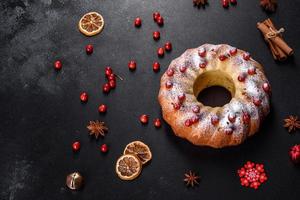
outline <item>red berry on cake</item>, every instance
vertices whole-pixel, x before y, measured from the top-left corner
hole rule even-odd
[[[206,61],[202,61],[199,63],[199,67],[203,69],[207,66],[207,62]]]
[[[142,22],[141,18],[137,17],[134,22],[135,27],[140,27],[142,23]]]
[[[148,123],[148,119],[149,119],[147,115],[145,114],[144,114],[140,116],[140,122],[143,124],[147,124]]]
[[[136,69],[136,65],[137,65],[135,61],[133,60],[131,60],[130,62],[129,60],[128,67],[131,71],[134,71]]]
[[[93,45],[90,44],[86,46],[86,53],[89,55],[93,53]]]
[[[101,104],[98,108],[99,113],[106,113],[107,109],[107,106],[105,104]]]
[[[166,42],[164,46],[165,50],[167,51],[171,51],[172,50],[172,46],[171,42]]]
[[[185,99],[186,97],[184,93],[182,93],[178,95],[178,99],[181,104]]]
[[[111,67],[109,66],[108,65],[105,69],[105,73],[106,77],[109,77],[113,72]]]
[[[215,115],[214,114],[211,118],[211,122],[213,125],[217,125],[219,122],[219,117]]]
[[[177,103],[172,103],[173,107],[175,110],[179,110],[181,108],[181,104]]]
[[[246,75],[243,73],[238,76],[238,80],[241,82],[244,82],[246,78]]]
[[[109,83],[111,89],[114,89],[116,86],[116,81],[114,80],[110,80]]]
[[[155,118],[157,119],[154,119],[154,125],[156,128],[160,128],[161,126],[161,120],[159,118]]]
[[[184,126],[190,127],[192,125],[192,121],[189,119],[187,119],[184,124],[186,125]]]
[[[219,58],[220,61],[223,61],[227,59],[227,56],[225,55],[220,55]]]
[[[243,55],[243,59],[247,61],[250,60],[251,56],[250,57],[250,53],[244,53]]]
[[[88,94],[86,92],[82,92],[80,95],[80,98],[81,102],[87,102],[88,100]]]
[[[206,56],[206,49],[205,48],[201,48],[198,52],[198,55],[203,58]]]
[[[244,123],[247,124],[249,124],[250,120],[250,116],[247,112],[243,112],[243,118],[242,118]]]
[[[102,88],[103,92],[105,93],[109,93],[111,88],[109,84],[110,83],[105,83]]]
[[[228,118],[228,120],[232,123],[234,123],[236,119],[236,115],[233,113],[229,113]]]
[[[197,123],[197,121],[198,123],[200,119],[199,116],[196,115],[194,116],[190,119],[193,124]]]
[[[179,70],[180,70],[181,73],[184,73],[186,71],[187,67],[185,66],[180,66]]]
[[[159,31],[155,31],[154,33],[153,31],[153,39],[155,40],[159,40],[160,38],[160,32]]]
[[[166,72],[169,77],[173,76],[174,74],[174,70],[172,69],[168,69],[167,72]]]
[[[269,84],[267,83],[263,83],[263,86],[262,87],[265,92],[269,93],[271,89]]]
[[[232,56],[236,55],[237,51],[237,48],[232,48],[232,50],[231,48],[229,52],[230,54]]]
[[[195,113],[199,113],[200,111],[200,107],[197,105],[196,105],[192,107],[192,111]]]
[[[227,135],[231,135],[233,132],[233,128],[229,127],[228,127],[224,129],[224,133]]]
[[[253,99],[253,104],[254,102],[255,106],[260,106],[262,102],[259,98],[255,97]]]
[[[249,68],[248,71],[249,76],[250,75],[254,75],[256,72],[256,68],[253,66]]]
[[[173,85],[174,84],[170,81],[167,81],[166,84],[165,84],[167,89],[171,88]]]
[[[163,57],[164,55],[164,49],[161,47],[157,49],[157,54],[159,57]]]
[[[116,78],[115,74],[111,73],[108,77],[108,80],[111,81],[111,80],[115,81],[116,79]]]
[[[159,62],[154,62],[153,65],[153,70],[154,72],[158,72],[160,70],[160,66]]]
[[[61,70],[62,66],[62,64],[60,60],[56,60],[58,61],[55,61],[54,66],[55,69],[57,70]]]

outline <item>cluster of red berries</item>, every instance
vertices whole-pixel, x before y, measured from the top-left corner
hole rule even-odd
[[[80,142],[79,141],[75,141],[72,145],[73,152],[78,152],[80,150],[81,146]],[[100,150],[103,154],[104,153],[108,152],[108,146],[107,144],[103,144],[100,146]]]
[[[142,114],[140,117],[140,122],[143,124],[147,124],[149,120],[149,116],[145,114]],[[159,118],[155,118],[153,121],[153,125],[157,128],[160,128],[161,126],[161,120]]]
[[[252,162],[248,161],[242,168],[238,170],[238,174],[240,178],[241,185],[245,187],[249,187],[251,188],[258,189],[259,186],[266,181],[267,181],[267,176],[264,169],[264,165],[262,164],[256,164]]]
[[[237,0],[221,0],[222,4],[222,5],[224,8],[228,8],[229,6],[229,4],[234,5],[238,4],[237,3]]]
[[[105,75],[108,81],[108,82],[103,85],[102,88],[103,92],[105,93],[109,93],[112,88],[113,90],[116,86],[116,76],[113,72],[112,68],[108,66],[105,69]]]

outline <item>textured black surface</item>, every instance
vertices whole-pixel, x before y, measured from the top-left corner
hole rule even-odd
[[[288,1],[280,0],[277,12],[271,16],[276,25],[287,29],[283,36],[295,50],[295,56],[284,63],[275,63],[256,26],[256,22],[264,20],[268,15],[260,9],[258,0],[239,0],[237,6],[224,10],[218,0],[211,0],[206,9],[198,9],[193,7],[191,0],[42,0],[1,0],[0,5],[0,124],[0,199],[18,200],[31,199],[51,200],[56,199],[259,199],[299,199],[300,169],[291,163],[287,154],[290,146],[300,142],[300,132],[290,135],[282,126],[282,119],[290,114],[299,114],[300,84],[299,52],[300,44],[299,0]],[[157,131],[151,123],[142,127],[138,120],[139,114],[146,113],[150,115],[150,120],[161,115],[157,99],[160,76],[172,59],[176,58],[188,48],[196,47],[204,43],[227,43],[250,52],[255,59],[264,65],[267,76],[272,85],[273,91],[271,112],[258,134],[238,147],[217,150],[209,148],[196,147],[185,141],[175,137],[167,124]],[[114,169],[115,161],[121,154],[125,145],[133,140],[143,140],[152,148],[153,160],[143,171],[139,178],[131,182],[124,182],[117,178]],[[270,179],[256,191],[241,186],[235,171],[249,160],[264,164]],[[79,33],[76,25],[83,13],[95,10],[104,15],[106,23],[104,30],[100,35],[88,38]],[[105,80],[103,70],[106,65],[111,65],[118,74],[125,78],[124,82],[118,81],[117,88],[107,96],[102,94],[101,87]],[[110,130],[106,137],[97,141],[89,137],[85,127],[89,120],[105,120]],[[65,176],[72,171],[81,171],[87,181],[83,191],[73,192],[65,187]],[[161,60],[162,70],[158,75],[152,72],[152,62],[157,60],[156,51],[166,40],[170,40],[175,48]],[[183,174],[190,169],[194,170],[202,176],[201,184],[196,189],[186,188],[182,182]],[[153,11],[160,11],[165,19],[165,27],[159,28],[152,20]],[[127,63],[129,59],[137,59],[138,69],[133,73],[128,70]],[[79,102],[80,91],[87,91],[90,96],[89,102],[84,105]],[[71,145],[74,140],[80,140],[82,147],[78,155],[72,152]],[[63,69],[59,72],[55,72],[52,65],[55,59],[63,60]],[[98,114],[97,108],[100,103],[108,104],[108,113],[102,116]],[[136,16],[142,16],[143,24],[140,29],[133,28],[133,21]],[[98,147],[103,143],[107,143],[111,149],[107,155],[102,155]],[[90,43],[94,45],[94,55],[86,56],[84,47]],[[152,41],[152,32],[156,30],[160,30],[162,36],[159,42]]]

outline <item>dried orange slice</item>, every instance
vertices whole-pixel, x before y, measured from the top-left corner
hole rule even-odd
[[[82,16],[82,17],[79,22],[78,27],[79,25],[79,29],[84,35],[88,36],[92,36],[97,34],[101,32],[104,26],[104,21],[103,16],[96,12],[89,12]]]
[[[138,157],[134,155],[130,155],[123,155],[117,160],[116,165],[116,172],[120,179],[125,180],[132,180],[139,176],[139,173],[140,175],[142,169],[142,165]]]
[[[145,164],[152,159],[152,154],[149,147],[147,145],[140,141],[134,141],[130,143],[125,147],[123,155],[129,154],[131,154],[135,155],[139,158],[143,165]]]

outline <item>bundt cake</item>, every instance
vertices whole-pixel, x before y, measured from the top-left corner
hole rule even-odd
[[[162,109],[163,118],[171,127],[176,135],[186,139],[196,145],[219,148],[241,144],[247,137],[251,136],[257,132],[264,118],[268,115],[270,108],[270,96],[271,90],[270,85],[263,71],[263,67],[259,63],[252,59],[249,53],[231,46],[224,44],[219,45],[205,44],[197,48],[187,50],[179,57],[173,60],[166,71],[161,78],[160,89],[158,99]],[[204,105],[196,99],[202,90],[211,86],[221,86],[230,91],[232,98],[230,102],[222,107],[212,107]]]

